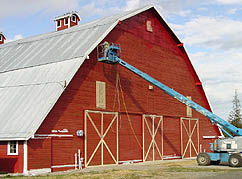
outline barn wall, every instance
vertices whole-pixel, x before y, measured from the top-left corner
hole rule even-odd
[[[18,141],[18,155],[7,155],[8,149],[7,150],[8,144],[8,142],[0,142],[0,172],[17,173],[23,173],[23,143],[22,141]]]
[[[43,168],[51,168],[51,139],[30,139],[28,142],[28,170],[38,169]]]
[[[96,57],[96,48],[90,55],[90,59],[84,62],[67,88],[45,120],[37,132],[37,134],[57,134],[52,130],[59,130],[68,129],[67,134],[73,134],[73,141],[68,149],[64,152],[72,155],[79,149],[81,149],[81,157],[85,157],[84,144],[84,137],[77,137],[75,131],[80,129],[84,130],[84,110],[107,111],[113,111],[121,113],[119,120],[119,160],[142,160],[142,150],[138,143],[142,144],[142,114],[154,114],[164,116],[164,128],[163,132],[164,140],[164,155],[168,156],[172,155],[181,156],[180,125],[180,117],[186,117],[186,106],[180,103],[155,87],[152,91],[148,89],[149,83],[119,65],[113,65],[98,63]],[[169,34],[155,13],[150,10],[122,22],[104,39],[110,42],[121,44],[122,52],[122,59],[172,88],[177,91],[186,96],[192,96],[192,99],[199,104],[206,107],[208,105],[204,95],[201,91],[200,87],[196,86],[196,77],[191,71],[192,67],[187,63],[183,53],[174,40]],[[200,129],[199,141],[204,149],[208,150],[208,141],[203,140],[202,135],[209,135],[218,136],[219,134],[217,129],[213,127],[208,119],[198,113],[193,111],[193,118],[199,119]],[[106,83],[106,109],[96,109],[96,81],[101,81]],[[88,158],[99,142],[99,138],[93,129],[93,131],[84,135],[92,135],[98,139],[95,141],[88,141]],[[90,164],[100,164],[100,149],[98,149]],[[153,28],[153,32],[146,32],[145,23],[147,19],[152,21]],[[69,164],[69,161],[63,160],[64,155],[60,152],[58,165],[62,165]],[[115,150],[115,142],[109,141],[110,150]],[[113,161],[110,156],[106,155],[106,163],[112,163]],[[60,143],[57,147],[59,149],[65,145]],[[133,125],[134,133],[131,129]],[[93,122],[101,122],[97,120]]]

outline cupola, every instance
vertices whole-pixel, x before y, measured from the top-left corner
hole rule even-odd
[[[0,44],[4,44],[4,42],[6,39],[5,35],[1,32],[0,33]]]
[[[54,20],[56,23],[56,31],[58,31],[66,29],[76,25],[78,25],[78,23],[81,19],[77,12],[75,11],[71,11],[73,12],[69,12],[61,16],[56,17]]]

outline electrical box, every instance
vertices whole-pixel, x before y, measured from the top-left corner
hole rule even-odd
[[[148,89],[151,90],[153,90],[153,86],[151,85],[149,85]]]
[[[77,130],[77,132],[76,133],[78,137],[80,137],[84,136],[84,131],[82,130]]]

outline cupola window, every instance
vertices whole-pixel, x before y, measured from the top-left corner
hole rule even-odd
[[[64,25],[68,25],[68,18],[65,18],[64,21]]]
[[[57,27],[60,27],[61,25],[61,21],[59,19],[57,22]]]
[[[76,16],[74,14],[71,18],[72,22],[76,22]]]

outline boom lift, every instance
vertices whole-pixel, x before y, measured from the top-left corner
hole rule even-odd
[[[114,44],[113,43],[109,44],[108,42],[103,42],[98,49],[98,61],[111,64],[119,64],[126,68],[137,75],[149,82],[177,100],[197,111],[208,118],[209,118],[212,123],[216,125],[230,137],[228,138],[224,138],[215,140],[214,143],[210,143],[210,148],[212,152],[203,152],[198,154],[197,159],[197,164],[203,166],[210,165],[211,163],[215,164],[219,164],[221,162],[228,162],[231,167],[242,167],[242,129],[236,127],[204,108],[199,105],[181,94],[170,88],[153,78],[124,61],[120,58],[121,54],[121,50],[120,45]],[[224,128],[228,130],[237,137],[232,137],[228,132],[224,130]]]

